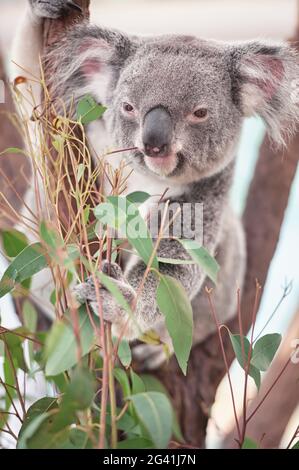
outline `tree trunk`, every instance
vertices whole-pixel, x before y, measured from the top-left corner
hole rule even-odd
[[[23,154],[17,154],[7,153],[0,156],[0,229],[6,228],[12,225],[12,221],[16,219],[6,202],[6,199],[10,204],[17,212],[23,204],[21,199],[25,193],[27,184],[25,179],[30,177],[30,166]],[[22,139],[11,119],[14,112],[13,102],[8,83],[4,68],[4,64],[0,53],[0,81],[4,83],[5,99],[3,104],[0,104],[0,154],[8,148],[12,147],[23,148]],[[8,217],[9,213],[13,218]]]
[[[76,4],[82,8],[82,14],[76,10],[72,10],[67,16],[55,20],[47,19],[44,22],[43,39],[44,37],[44,54],[47,55],[47,50],[61,39],[65,34],[66,30],[81,22],[89,20],[90,13],[89,12],[90,0],[76,0]],[[64,188],[61,189],[58,200],[59,201],[58,210],[62,229],[66,234],[72,226],[74,220],[77,214],[77,202],[75,197],[71,196],[71,190],[70,180],[75,188],[76,176],[76,169],[74,166],[70,155],[66,155],[63,163],[65,175],[68,175],[68,178],[63,178]],[[80,151],[73,146],[72,151],[78,165],[81,163],[85,163],[83,155],[85,151],[82,144]],[[57,190],[56,183],[61,177],[61,175],[55,175],[57,170],[53,164],[49,169],[53,179],[53,190]],[[78,142],[82,142],[82,131],[78,125],[74,130]],[[44,72],[47,82],[47,77],[51,76],[51,64],[44,64]],[[94,197],[90,197],[86,202],[90,207],[94,207],[95,203]],[[93,188],[93,194],[98,194],[98,189],[95,184]],[[52,148],[52,157],[55,162],[55,150]],[[92,250],[96,251],[97,247],[95,243],[92,246]],[[79,226],[74,228],[75,232],[80,232]],[[51,96],[51,90],[48,85],[49,96]],[[91,222],[93,218],[93,212],[90,217]],[[98,199],[96,202],[99,203]]]
[[[65,33],[66,29],[71,27],[75,23],[79,23],[83,21],[88,21],[90,16],[89,9],[90,4],[90,0],[77,0],[74,2],[82,8],[82,15],[73,9],[66,17],[53,20],[47,19],[44,23],[44,45],[45,49],[50,46],[57,42]]]

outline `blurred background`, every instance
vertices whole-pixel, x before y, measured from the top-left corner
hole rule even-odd
[[[92,21],[108,26],[139,34],[172,33],[192,34],[204,37],[231,41],[258,38],[266,38],[278,40],[284,40],[292,36],[298,23],[298,0],[112,0],[92,0]],[[256,332],[260,331],[280,300],[286,283],[292,283],[291,291],[264,332],[285,332],[289,322],[298,307],[299,291],[299,251],[298,247],[299,237],[299,176],[297,172],[278,248],[272,264],[258,318]],[[258,119],[250,119],[245,122],[239,149],[235,181],[231,199],[234,207],[241,215],[244,206],[248,188],[254,169],[260,145],[263,139],[265,130],[262,122]],[[0,0],[0,47],[8,67],[9,65],[9,52],[14,33],[26,7],[27,0]],[[233,423],[232,411],[226,379],[218,391],[218,398],[214,407],[209,428],[208,445],[215,448],[219,445],[223,436],[231,427]],[[2,321],[5,327],[16,327],[16,320],[10,298],[0,304]],[[240,367],[233,363],[232,370],[237,402],[243,379]],[[290,431],[286,430],[283,442],[288,441]],[[291,423],[299,422],[297,410]],[[0,274],[4,269],[4,259],[0,265]],[[250,394],[254,395],[254,386]]]

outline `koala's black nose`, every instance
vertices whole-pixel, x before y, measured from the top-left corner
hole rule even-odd
[[[172,121],[170,116],[166,109],[162,107],[156,107],[147,113],[144,120],[142,139],[146,155],[152,157],[160,157],[167,156],[169,152],[171,144],[173,129]]]

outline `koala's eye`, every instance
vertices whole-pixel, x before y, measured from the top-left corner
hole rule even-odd
[[[134,111],[134,107],[129,103],[125,102],[122,104],[123,110],[127,113],[132,114]]]
[[[195,118],[202,119],[206,118],[208,114],[208,110],[205,108],[200,108],[193,112]]]
[[[203,122],[208,118],[209,112],[208,114],[208,109],[204,107],[199,107],[201,108],[197,108],[193,113],[189,114],[187,118],[190,122],[195,124],[198,123]]]

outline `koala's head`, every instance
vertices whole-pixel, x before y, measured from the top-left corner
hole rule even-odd
[[[182,182],[193,181],[217,172],[228,164],[235,156],[235,146],[239,136],[244,116],[260,115],[265,121],[274,141],[281,144],[299,120],[298,83],[299,64],[295,53],[288,45],[251,42],[232,45],[183,36],[165,36],[154,38],[132,38],[117,32],[85,26],[72,33],[71,47],[77,51],[64,58],[63,69],[56,78],[60,87],[65,87],[65,95],[75,93],[78,97],[87,92],[92,92],[96,98],[108,107],[105,118],[115,145],[124,148],[138,147],[136,151],[127,154],[133,167],[166,178]]]

